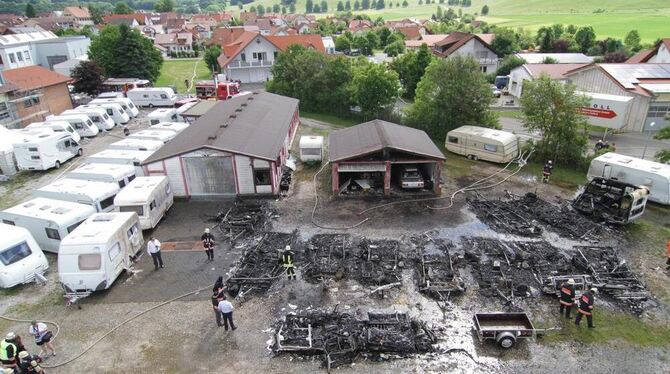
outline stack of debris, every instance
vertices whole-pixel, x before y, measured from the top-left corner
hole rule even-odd
[[[437,340],[435,334],[422,322],[411,320],[405,313],[368,313],[368,320],[360,320],[346,313],[319,311],[307,311],[289,315],[277,322],[271,348],[276,353],[295,353],[303,355],[323,355],[323,364],[328,370],[343,365],[352,363],[359,355],[374,357],[384,353],[392,353],[398,355],[405,355],[432,351],[432,346]]]
[[[518,213],[512,204],[504,200],[489,200],[478,194],[478,199],[467,199],[467,201],[474,211],[478,218],[495,230],[501,232],[522,236],[533,237],[541,235],[542,230],[537,224],[537,222]]]
[[[347,235],[331,234],[320,234],[312,237],[306,246],[305,256],[306,264],[303,270],[303,278],[307,281],[313,283],[321,282],[332,279],[339,280],[351,275],[351,269],[348,265],[353,262],[353,255],[351,249],[351,237]]]
[[[255,201],[246,201],[238,200],[225,214],[220,217],[219,222],[219,228],[222,232],[229,240],[234,241],[242,237],[250,235],[258,231],[263,231],[270,222],[270,219],[276,216],[276,212],[271,209],[266,203]]]
[[[389,240],[374,240],[362,239],[359,246],[360,250],[359,257],[361,261],[355,261],[354,265],[356,272],[355,277],[362,285],[379,286],[401,281],[401,273],[405,265],[404,257],[400,249],[399,241]]]
[[[453,243],[440,239],[434,239],[428,236],[428,242],[425,242],[420,245],[420,252],[416,263],[419,291],[437,300],[442,301],[448,300],[450,296],[462,294],[465,290],[465,285],[458,275],[458,270],[454,268],[453,261],[450,252],[454,247]]]

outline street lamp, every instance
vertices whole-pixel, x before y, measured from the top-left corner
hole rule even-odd
[[[646,140],[642,156],[642,159],[645,159],[645,157],[649,141],[650,141],[652,134],[652,129],[655,125],[655,122],[651,122],[649,125],[649,135]]]

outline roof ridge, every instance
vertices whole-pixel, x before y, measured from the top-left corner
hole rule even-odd
[[[374,124],[374,125],[382,144],[382,147],[385,148],[389,146],[389,140],[388,135],[386,131],[385,121],[380,120],[378,119],[373,120]]]

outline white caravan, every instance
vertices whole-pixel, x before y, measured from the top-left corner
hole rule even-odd
[[[19,170],[46,170],[53,167],[58,168],[64,163],[75,156],[81,156],[83,151],[78,142],[74,141],[69,133],[53,133],[42,133],[41,135],[25,137],[22,141],[13,145],[14,153]]]
[[[51,121],[59,121],[61,120],[69,122],[76,132],[83,137],[93,137],[97,136],[100,130],[91,120],[89,116],[85,114],[68,114],[66,115],[50,116],[46,118]]]
[[[103,92],[98,95],[97,98],[121,98],[125,97],[123,93],[124,92]]]
[[[101,107],[87,108],[76,107],[77,108],[64,111],[60,115],[80,114],[84,114],[88,116],[91,120],[99,129],[104,130],[108,130],[113,129],[115,125],[115,121],[108,115],[106,109]]]
[[[85,105],[80,105],[75,109],[82,109],[101,108],[105,110],[108,115],[112,118],[116,125],[120,125],[125,124],[130,121],[130,116],[123,108],[120,104],[116,103],[93,104],[89,104]]]
[[[38,197],[0,212],[0,219],[5,223],[25,228],[30,232],[43,251],[57,252],[62,239],[71,232],[88,217],[95,213],[95,209],[91,206],[72,202]]]
[[[17,173],[17,167],[14,155],[14,150],[13,145],[15,142],[19,142],[23,140],[23,136],[0,125],[0,174],[7,176],[11,176]]]
[[[122,106],[123,109],[127,112],[130,117],[134,118],[138,116],[139,112],[138,108],[134,104],[130,99],[126,98],[97,98],[88,103],[90,104],[99,104],[116,103]]]
[[[176,122],[180,117],[176,109],[172,108],[160,108],[162,109],[157,109],[146,115],[149,120],[150,125],[156,125],[162,122]]]
[[[99,213],[91,216],[68,236],[62,240],[58,255],[58,267],[59,279],[63,286],[67,295],[87,295],[92,292],[108,289],[123,271],[131,267],[131,260],[141,248],[143,243],[137,215],[133,213]]]
[[[162,147],[165,144],[159,140],[153,140],[130,138],[128,137],[124,139],[110,144],[107,149],[129,150],[150,151],[155,151]]]
[[[306,135],[301,137],[299,143],[299,152],[300,160],[304,162],[322,162],[324,140],[323,136],[314,136]]]
[[[182,122],[162,122],[157,124],[149,126],[149,130],[169,131],[177,134],[189,127],[189,124]]]
[[[27,129],[41,129],[48,128],[52,130],[57,133],[69,133],[76,142],[80,142],[81,137],[67,121],[47,121],[45,122],[34,122],[24,128]]]
[[[102,163],[88,163],[66,174],[66,178],[73,179],[117,183],[121,189],[136,178],[134,166],[128,165],[100,164]]]
[[[140,226],[143,230],[154,229],[173,204],[174,197],[167,177],[163,176],[153,176],[151,177],[138,177],[125,188],[117,194],[114,200],[115,211],[120,212],[135,212],[139,216]]]
[[[670,165],[669,165],[609,152],[597,157],[592,160],[586,177],[591,180],[595,177],[601,177],[648,188],[650,193],[647,199],[660,204],[670,205]]]
[[[165,131],[150,129],[145,129],[132,133],[128,138],[140,139],[145,140],[157,140],[166,143],[168,142],[176,136],[176,133],[169,131]]]
[[[130,165],[135,166],[136,176],[144,176],[145,174],[141,163],[153,154],[153,151],[139,151],[129,150],[107,149],[88,157],[87,160],[90,163],[119,164],[124,165]]]
[[[48,261],[39,246],[29,232],[23,228],[0,223],[0,231],[2,235],[0,238],[0,288],[9,288],[21,284],[25,284],[34,281],[36,274],[43,275],[48,268]]]
[[[172,88],[166,87],[144,87],[142,88],[137,88],[127,91],[126,96],[136,105],[142,107],[167,106],[173,107],[178,98]]]
[[[114,209],[113,204],[114,198],[120,189],[117,183],[71,179],[66,178],[51,183],[32,192],[35,197],[42,197],[52,199],[74,202],[91,206],[98,212],[108,212]]]
[[[178,116],[177,122],[188,122],[183,118],[182,114],[197,104],[200,101],[191,101],[193,102],[188,102],[176,108]]]
[[[476,126],[462,126],[447,133],[445,145],[446,149],[457,154],[464,155],[468,158],[475,160],[479,159],[497,163],[507,163],[519,156],[521,145],[517,136],[511,133],[494,129]]]

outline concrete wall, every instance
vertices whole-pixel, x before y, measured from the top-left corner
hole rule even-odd
[[[52,41],[48,41],[37,43],[35,47],[37,51],[38,59],[37,63],[46,68],[52,69],[52,64],[49,63],[49,57],[65,56],[65,60],[73,59],[87,54],[91,39],[85,38],[77,38],[55,39]]]

